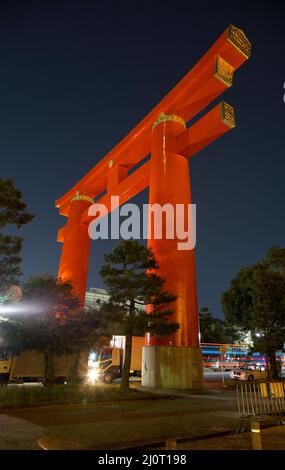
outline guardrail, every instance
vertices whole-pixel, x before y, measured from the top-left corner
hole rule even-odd
[[[244,382],[239,383],[236,388],[238,412],[241,418],[263,417],[275,415],[282,415],[285,411],[285,383],[280,381],[274,382],[254,382],[252,383]]]

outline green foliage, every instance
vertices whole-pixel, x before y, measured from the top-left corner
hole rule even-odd
[[[207,307],[200,309],[199,316],[200,328],[201,342],[206,343],[227,343],[227,338],[225,332],[225,323],[220,319],[213,317],[209,309]]]
[[[267,252],[265,257],[262,261],[263,265],[264,265],[268,266],[271,270],[279,272],[284,274],[285,272],[285,249],[281,247],[276,246],[272,246]]]
[[[152,251],[141,245],[136,240],[122,240],[115,247],[111,253],[105,256],[106,264],[101,268],[100,272],[110,296],[110,303],[102,306],[101,311],[106,323],[106,331],[119,331],[126,336],[126,346],[122,377],[122,391],[129,387],[129,375],[131,356],[132,337],[138,330],[142,334],[147,331],[157,336],[167,336],[178,329],[178,324],[167,321],[173,312],[169,307],[170,303],[176,300],[175,296],[163,290],[164,280],[155,273],[158,266]],[[144,305],[151,305],[151,312],[146,314]]]
[[[285,249],[277,247],[272,247],[267,253],[264,259],[254,265],[241,269],[231,283],[230,287],[222,296],[221,301],[226,320],[230,323],[236,325],[245,330],[251,330],[255,350],[266,353],[269,358],[273,377],[278,375],[275,358],[275,351],[283,348],[285,340]]]
[[[215,318],[207,307],[205,307],[200,309],[199,316],[200,327],[201,343],[224,343],[231,344],[237,341],[241,341],[240,335],[240,331],[234,326],[227,323],[219,318]]]
[[[104,256],[107,263],[101,268],[100,273],[107,287],[108,292],[110,296],[110,301],[109,305],[104,305],[102,309],[105,318],[111,318],[113,325],[125,334],[128,334],[129,327],[136,328],[141,331],[141,334],[148,331],[157,336],[167,336],[178,329],[179,325],[175,323],[169,323],[165,320],[174,312],[169,308],[169,304],[176,300],[176,296],[166,292],[163,288],[165,280],[153,272],[159,268],[152,251],[141,245],[137,241],[131,240],[121,240],[111,253]],[[145,305],[152,304],[152,313],[145,314]]]
[[[12,315],[6,314],[6,321],[1,323],[1,327],[7,348],[12,351],[17,352],[27,349],[45,350],[46,348],[60,353],[64,345],[64,339],[62,323],[56,316],[59,308],[64,315],[69,315],[76,311],[78,301],[73,297],[70,285],[57,280],[51,276],[40,276],[29,278],[23,286],[23,296],[21,301],[13,305],[16,311]]]
[[[26,212],[26,204],[23,202],[21,192],[14,187],[13,181],[9,179],[7,180],[0,179],[0,231],[0,288],[1,292],[5,291],[6,287],[16,282],[21,273],[20,270],[20,265],[21,259],[20,254],[22,246],[22,237],[10,235],[2,233],[6,227],[14,226],[19,229],[33,219],[33,215]]]
[[[15,305],[21,313],[3,316],[0,325],[2,340],[2,346],[15,354],[19,353],[27,349],[33,349],[44,352],[45,360],[45,383],[53,383],[54,379],[53,370],[53,359],[55,354],[70,354],[77,353],[78,360],[80,351],[94,347],[99,336],[98,332],[101,322],[97,311],[87,311],[83,313],[78,309],[79,303],[72,293],[71,285],[56,279],[51,276],[31,277],[23,286],[23,300]]]
[[[153,395],[140,392],[132,389],[126,394],[122,396],[118,389],[118,385],[96,386],[66,384],[68,385],[57,385],[50,387],[35,386],[31,387],[0,387],[0,407],[6,408],[35,406],[52,405],[71,404],[75,403],[82,404],[90,403],[98,401],[113,401],[117,399],[121,400],[122,398],[129,399],[143,399],[154,396]]]
[[[6,180],[0,179],[0,205],[1,209],[0,218],[0,227],[1,229],[7,225],[15,225],[18,229],[27,223],[32,220],[33,216],[27,213],[26,212],[26,204],[22,200],[22,196],[20,191],[15,188],[12,180],[10,179]]]

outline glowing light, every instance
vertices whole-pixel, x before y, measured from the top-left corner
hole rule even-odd
[[[14,304],[0,305],[0,313],[1,315],[20,314],[37,314],[44,313],[48,307],[46,304],[37,304],[33,303],[33,304],[21,302],[20,303]]]
[[[99,376],[99,371],[97,363],[92,369],[89,369],[87,377],[87,382],[90,384],[94,384],[97,380]]]

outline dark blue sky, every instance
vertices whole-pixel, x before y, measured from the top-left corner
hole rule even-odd
[[[285,104],[283,100],[285,75],[285,14],[278,2],[183,1],[126,2],[122,1],[7,2],[0,7],[0,62],[1,66],[0,147],[2,177],[11,177],[22,192],[30,211],[36,215],[35,220],[21,231],[25,239],[22,270],[25,276],[42,273],[57,273],[61,246],[56,241],[57,229],[65,223],[53,203],[109,151],[183,76],[207,50],[230,23],[244,29],[253,46],[253,57],[235,74],[233,87],[222,96],[237,108],[237,128],[192,158],[190,162],[193,202],[197,204],[197,261],[199,300],[200,306],[209,306],[215,315],[221,316],[220,296],[240,267],[254,262],[263,256],[268,247],[274,244],[284,245]],[[102,254],[111,248],[111,242],[93,242],[88,286],[101,286],[97,271],[102,262]],[[147,193],[143,192],[135,201],[147,202]]]

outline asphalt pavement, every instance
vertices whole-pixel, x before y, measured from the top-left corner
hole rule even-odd
[[[0,449],[21,449],[25,450],[46,449],[62,450],[79,449],[119,449],[152,445],[159,441],[163,442],[170,438],[183,440],[179,448],[190,449],[208,448],[227,449],[236,448],[245,449],[251,446],[250,434],[246,437],[235,437],[244,424],[238,416],[235,391],[221,387],[222,378],[219,372],[210,372],[205,374],[206,387],[196,391],[170,391],[162,397],[158,395],[153,398],[109,401],[74,405],[51,406],[5,410],[0,413]],[[278,449],[282,448],[284,440],[284,427],[279,431]],[[133,381],[132,386],[140,387],[139,381]],[[202,440],[210,435],[217,435],[218,437]],[[229,436],[219,437],[220,432]],[[228,372],[224,380],[229,381]]]
[[[184,391],[183,395],[175,397],[171,395],[162,399],[151,399],[105,402],[77,405],[53,406],[7,410],[0,414],[0,449],[34,449],[38,444],[40,448],[59,449],[111,449],[142,444],[172,437],[179,437],[192,436],[234,429],[239,425],[239,419],[237,415],[235,395],[233,391],[209,390],[208,394],[203,391],[195,395]]]

